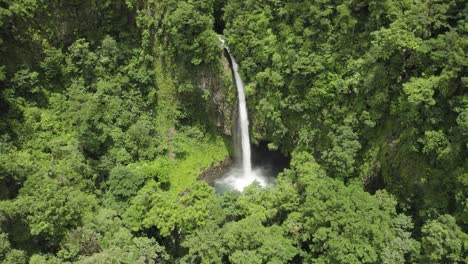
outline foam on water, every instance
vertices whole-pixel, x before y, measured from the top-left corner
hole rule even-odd
[[[274,178],[265,175],[269,175],[268,171],[264,169],[260,168],[256,168],[251,171],[249,175],[244,174],[243,170],[240,166],[235,166],[229,171],[225,174],[223,178],[217,180],[214,185],[217,190],[221,192],[232,190],[242,191],[248,186],[255,182],[257,182],[260,186],[264,187],[268,185],[273,184]]]

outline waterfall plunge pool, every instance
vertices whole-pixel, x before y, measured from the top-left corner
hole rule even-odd
[[[214,186],[217,192],[221,193],[234,190],[241,191],[246,187],[256,181],[262,186],[266,186],[273,185],[277,175],[289,166],[290,158],[283,155],[281,152],[268,150],[266,142],[260,142],[259,146],[252,145],[252,175],[243,175],[243,169],[240,162],[235,162],[223,169],[225,170],[219,171],[219,175],[213,175],[213,179],[210,183],[210,185]]]

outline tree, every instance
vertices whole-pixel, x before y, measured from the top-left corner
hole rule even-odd
[[[49,241],[56,244],[65,234],[69,230],[80,225],[84,214],[93,210],[96,206],[96,198],[92,195],[84,193],[74,187],[61,185],[57,179],[53,179],[47,176],[37,175],[28,178],[24,186],[21,190],[20,195],[15,202],[20,211],[26,218],[30,228],[32,235],[42,235]]]
[[[188,253],[183,259],[191,263],[200,263],[204,264],[213,263],[223,263],[223,258],[226,253],[226,250],[223,246],[221,229],[215,221],[210,221],[204,226],[198,229],[193,233],[187,236],[187,237],[182,244],[183,247],[188,248]]]
[[[285,263],[289,261],[298,253],[297,249],[293,246],[292,241],[283,235],[283,230],[280,226],[275,226],[266,227],[262,225],[261,219],[255,216],[249,216],[237,222],[227,223],[223,229],[223,242],[227,251],[230,262],[239,264],[242,263]]]
[[[462,232],[460,228],[456,223],[454,218],[449,215],[442,215],[436,219],[428,222],[422,227],[422,262],[441,263],[463,263],[468,257],[468,235]]]
[[[326,263],[395,263],[404,262],[407,257],[414,259],[418,253],[418,243],[410,237],[413,225],[410,218],[401,214],[397,214],[395,207],[396,201],[384,191],[378,192],[373,196],[363,191],[359,185],[346,186],[339,180],[331,179],[325,175],[312,156],[302,153],[297,153],[293,158],[291,170],[287,171],[281,176],[295,184],[297,189],[302,192],[300,205],[297,211],[289,214],[285,222],[286,231],[295,237],[302,246],[308,248],[305,260]]]
[[[126,209],[126,205],[137,193],[139,189],[143,186],[145,178],[143,174],[132,169],[127,167],[119,166],[113,168],[110,172],[109,179],[107,182],[108,188],[107,194],[110,207],[118,211],[122,211],[122,212]]]
[[[27,262],[27,257],[24,251],[19,250],[15,249],[12,249],[12,250],[8,252],[5,258],[2,263],[9,264],[26,264]]]
[[[5,259],[6,254],[11,250],[11,247],[10,243],[8,239],[8,235],[4,233],[0,233],[0,258],[1,260]]]

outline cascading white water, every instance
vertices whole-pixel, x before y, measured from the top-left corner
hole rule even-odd
[[[241,170],[237,167],[232,168],[230,172],[228,172],[224,178],[216,182],[215,185],[222,186],[220,189],[228,189],[232,188],[241,191],[247,186],[256,181],[262,186],[267,185],[267,179],[263,177],[260,169],[254,170],[252,169],[250,140],[249,135],[249,124],[244,85],[239,73],[239,67],[234,58],[230,53],[229,49],[224,45],[229,54],[232,66],[232,70],[234,77],[238,95],[239,106],[239,117],[238,121],[240,129],[241,143],[241,153],[242,157],[241,162],[242,166]],[[220,39],[220,41],[224,44],[224,40]]]
[[[247,111],[245,93],[244,88],[244,84],[239,74],[238,69],[238,65],[232,55],[229,53],[232,65],[232,68],[234,76],[238,94],[239,120],[238,118],[239,123],[241,138],[242,162],[244,177],[252,177],[251,151],[250,145],[249,130],[248,112]]]

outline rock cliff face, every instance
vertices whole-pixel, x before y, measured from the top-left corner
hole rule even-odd
[[[170,131],[173,127],[176,131],[182,127],[197,127],[211,135],[222,135],[231,153],[233,153],[232,145],[235,140],[235,125],[237,105],[237,101],[236,90],[229,63],[220,45],[218,54],[216,61],[201,65],[196,65],[168,56],[162,55],[155,60],[155,65],[157,80],[157,102],[156,111],[161,118],[158,121],[158,126],[161,131],[160,135],[168,135],[167,140],[170,143],[170,135],[175,133]],[[167,147],[170,153],[170,144]]]
[[[210,167],[205,169],[198,177],[199,180],[203,180],[212,186],[215,184],[215,181],[227,173],[232,166],[233,166],[234,162],[232,159],[227,159],[218,164],[215,164]]]
[[[234,84],[229,63],[226,57],[222,55],[221,64],[222,66],[220,80],[218,80],[218,85],[214,85],[212,88],[212,94],[211,103],[214,111],[214,115],[216,126],[221,129],[222,133],[228,136],[232,136],[235,122],[236,112],[237,107]]]
[[[205,100],[206,105],[205,108],[209,122],[219,130],[223,134],[227,136],[233,136],[236,113],[236,102],[235,88],[229,63],[226,56],[221,56],[218,65],[202,68],[197,73],[196,79],[198,88]]]

